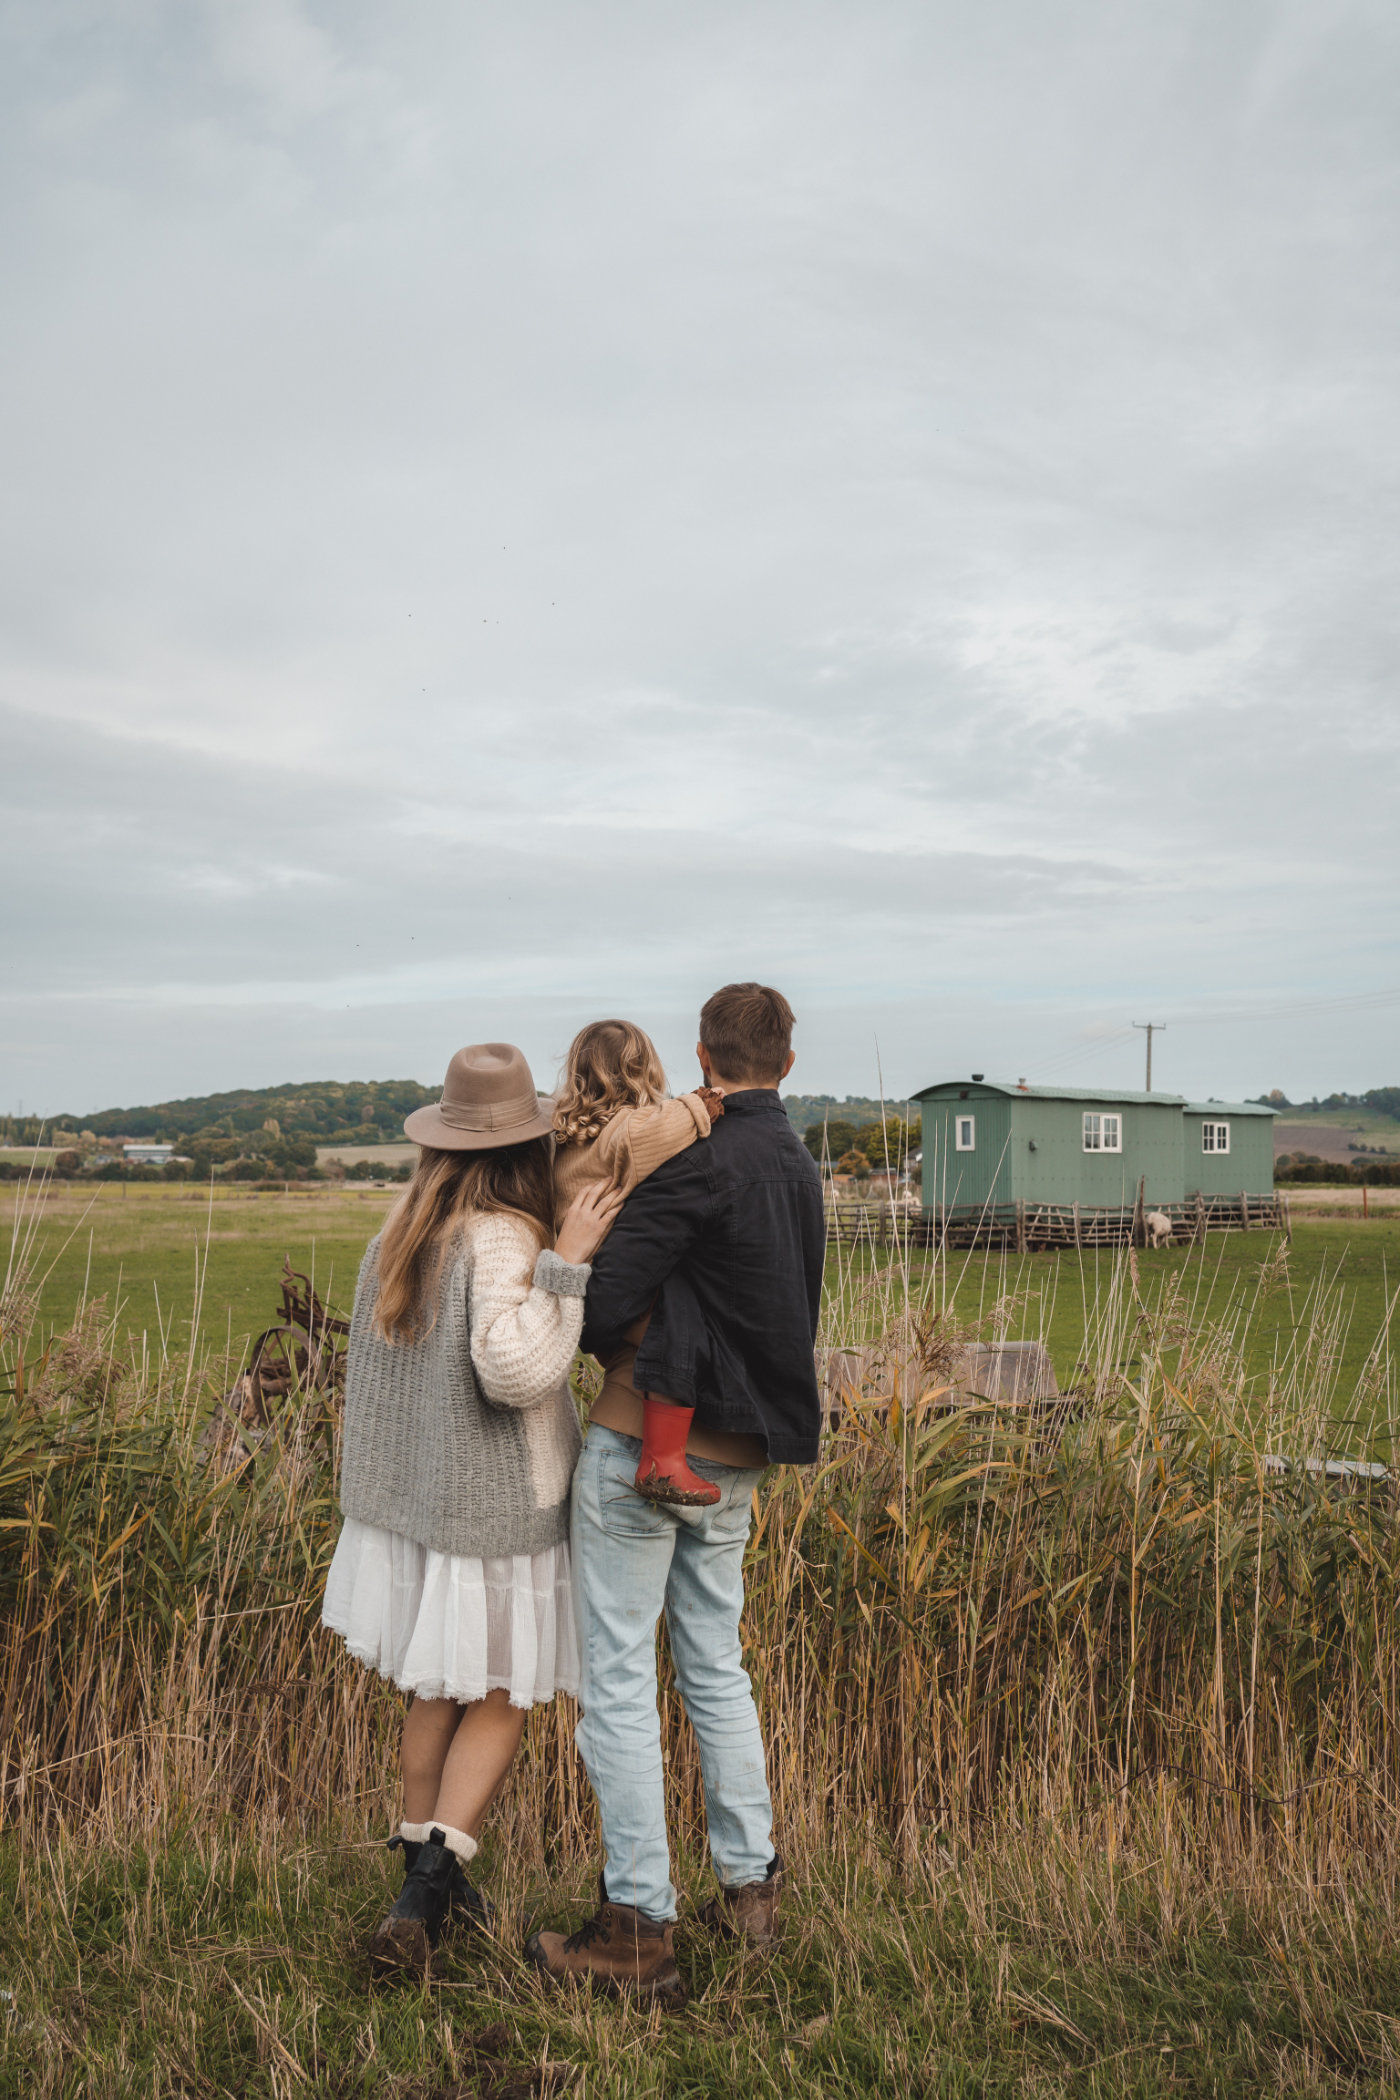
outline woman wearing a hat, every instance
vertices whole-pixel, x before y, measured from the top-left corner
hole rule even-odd
[[[441,1102],[408,1116],[404,1130],[422,1147],[413,1179],[361,1263],[349,1344],[341,1481],[343,1525],[327,1584],[324,1618],[357,1657],[412,1695],[402,1737],[403,1824],[391,1842],[405,1851],[404,1890],[370,1943],[376,1967],[421,1967],[451,1914],[488,1921],[489,1908],[465,1876],[485,1814],[517,1751],[528,1707],[578,1685],[569,1562],[569,1489],[581,1439],[567,1377],[580,1332],[589,1261],[619,1208],[621,1194],[595,1183],[572,1203],[555,1238],[549,1114],[543,1112],[525,1057],[510,1044],[482,1044],[459,1051],[450,1062]]]

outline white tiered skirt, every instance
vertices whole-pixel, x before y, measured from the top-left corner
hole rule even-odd
[[[567,1541],[535,1554],[478,1558],[438,1553],[390,1531],[346,1518],[328,1575],[322,1622],[343,1638],[351,1654],[405,1691],[427,1699],[447,1698],[468,1705],[495,1688],[508,1691],[511,1706],[526,1708],[578,1688],[579,1666]]]

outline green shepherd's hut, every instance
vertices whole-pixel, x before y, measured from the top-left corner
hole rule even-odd
[[[1272,1110],[1254,1104],[1194,1103],[1169,1093],[1011,1084],[974,1077],[921,1089],[923,1202],[929,1224],[954,1245],[992,1239],[1019,1246],[1116,1244],[1150,1237],[1149,1216],[1168,1219],[1175,1239],[1196,1237],[1206,1229],[1282,1223],[1273,1183]]]
[[[1232,1197],[1242,1189],[1253,1195],[1274,1189],[1274,1109],[1257,1103],[1186,1103],[1183,1110],[1185,1196]]]

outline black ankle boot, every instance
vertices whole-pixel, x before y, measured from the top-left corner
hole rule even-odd
[[[488,1899],[478,1890],[454,1855],[455,1872],[452,1884],[448,1913],[443,1922],[444,1927],[464,1923],[488,1934],[494,1930],[494,1910]],[[405,1867],[405,1883],[413,1871],[423,1847],[423,1841],[407,1839],[400,1834],[396,1834],[387,1841],[387,1849],[403,1851]]]
[[[436,1946],[451,1905],[454,1875],[459,1866],[455,1856],[442,1841],[443,1833],[435,1827],[428,1840],[419,1844],[398,1899],[371,1939],[368,1950],[371,1969],[380,1974],[411,1972],[421,1976],[429,1974],[432,1949]]]

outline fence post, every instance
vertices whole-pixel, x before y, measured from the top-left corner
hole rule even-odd
[[[1239,1206],[1242,1230],[1248,1232],[1250,1223],[1247,1191],[1240,1191]]]
[[[1026,1250],[1025,1204],[1023,1200],[1016,1200],[1015,1211],[1016,1251],[1022,1255]]]

